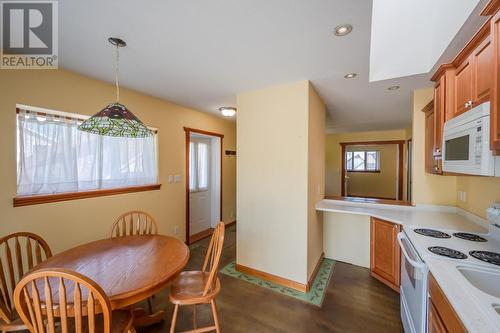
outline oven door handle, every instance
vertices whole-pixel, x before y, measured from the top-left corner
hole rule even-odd
[[[425,271],[426,267],[425,263],[421,262],[418,262],[414,260],[409,256],[405,246],[402,242],[402,239],[405,238],[403,233],[401,232],[397,234],[397,237],[401,250],[403,253],[405,257],[411,265],[415,267]]]

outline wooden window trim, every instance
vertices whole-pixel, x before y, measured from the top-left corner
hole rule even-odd
[[[399,165],[398,194],[397,200],[402,201],[403,196],[402,192],[403,186],[403,178],[402,180],[403,172],[403,147],[407,142],[404,140],[387,140],[383,141],[378,141],[356,142],[340,142],[341,150],[341,196],[346,196],[345,189],[345,176],[347,171],[346,168],[346,146],[366,146],[373,145],[394,144],[398,144],[399,162],[398,160]]]
[[[14,197],[12,206],[17,207],[41,204],[65,201],[98,197],[130,193],[139,192],[158,190],[161,188],[161,184],[152,184],[150,185],[146,185],[125,187],[109,189],[102,189],[89,191],[73,192],[62,193],[42,195],[18,196]]]

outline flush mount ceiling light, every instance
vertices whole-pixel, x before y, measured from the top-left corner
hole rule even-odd
[[[151,136],[154,133],[146,127],[127,107],[119,102],[119,89],[118,74],[119,52],[119,48],[126,46],[126,42],[118,38],[111,37],[107,40],[116,47],[115,79],[116,91],[116,102],[110,104],[78,126],[79,130],[99,135],[117,137],[142,138]]]
[[[390,86],[392,87],[386,88],[391,91],[392,91],[400,89],[400,86],[396,85],[394,86]]]
[[[340,37],[344,36],[348,34],[352,31],[353,28],[352,25],[348,24],[342,24],[335,27],[335,28],[334,32],[336,36]]]
[[[358,75],[355,73],[351,73],[347,74],[343,77],[346,79],[349,79],[354,78]]]
[[[236,113],[236,108],[234,107],[220,107],[219,110],[221,114],[225,117],[233,117]]]

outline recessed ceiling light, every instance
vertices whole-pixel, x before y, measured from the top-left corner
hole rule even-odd
[[[234,107],[220,107],[219,110],[224,117],[233,117],[236,113],[236,108]]]
[[[344,78],[349,79],[354,78],[358,75],[355,73],[348,73],[350,74],[346,74],[344,77]]]
[[[400,86],[396,85],[394,86],[390,86],[392,87],[386,88],[391,91],[392,91],[400,89]]]
[[[344,36],[348,34],[352,31],[353,28],[352,25],[348,24],[341,24],[341,25],[336,26],[334,31],[335,35],[340,37]]]

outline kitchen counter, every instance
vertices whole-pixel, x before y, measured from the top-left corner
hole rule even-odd
[[[339,246],[348,247],[353,238],[348,236],[349,240],[343,243],[344,232],[349,233],[351,224],[358,224],[363,226],[352,226],[360,238],[347,252],[352,252],[363,243],[368,240],[368,236],[363,233],[369,224],[369,215],[378,218],[403,225],[404,230],[410,230],[415,227],[430,228],[488,234],[489,226],[486,220],[455,207],[441,206],[401,206],[381,204],[360,203],[326,199],[317,203],[316,209],[325,213],[324,221],[325,245],[325,255],[329,247],[333,248],[333,253],[339,260],[343,259],[344,252]],[[484,293],[468,282],[456,267],[471,264],[430,254],[425,251],[427,243],[420,246],[419,254],[426,263],[430,271],[438,283],[456,312],[469,332],[500,332],[500,316],[490,304],[500,304],[500,299]],[[492,240],[489,250],[500,253],[500,239],[496,238],[498,242]],[[500,267],[489,264],[479,264],[470,266],[483,267],[500,272]],[[362,255],[366,257],[366,248]],[[357,215],[361,217],[356,218],[352,217]]]
[[[427,257],[425,261],[429,269],[450,303],[466,328],[471,333],[491,333],[500,332],[500,316],[495,310],[492,304],[497,304],[500,300],[485,293],[477,289],[473,286],[458,272],[457,267],[461,265],[455,260],[444,259],[433,257]],[[482,266],[492,270],[500,270],[490,266]]]
[[[467,232],[488,233],[488,225],[486,220],[456,208],[448,206],[402,206],[382,204],[362,203],[350,202],[338,200],[324,199],[316,204],[316,210],[326,212],[347,213],[360,215],[371,216],[403,225],[415,225],[421,227],[428,227],[459,230]]]

